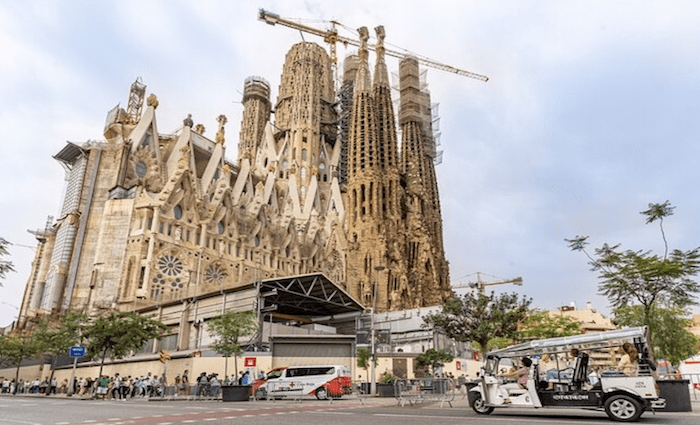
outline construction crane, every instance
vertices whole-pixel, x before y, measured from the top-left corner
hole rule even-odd
[[[504,284],[513,284],[519,286],[523,285],[523,281],[522,277],[518,277],[513,279],[504,280],[487,282],[482,281],[481,277],[481,273],[477,272],[477,282],[473,283],[454,285],[452,287],[453,289],[466,288],[476,288],[479,290],[479,294],[485,296],[486,294],[486,287],[489,286]]]
[[[330,57],[334,64],[337,64],[336,47],[336,43],[340,42],[345,45],[360,46],[360,41],[339,35],[337,28],[339,26],[345,26],[336,21],[330,21],[332,29],[326,30],[311,27],[280,16],[263,9],[259,9],[258,19],[273,26],[277,24],[321,37],[330,47]],[[420,64],[436,69],[454,73],[463,76],[479,80],[484,82],[488,81],[488,77],[438,62],[424,56],[418,55],[407,50],[402,52],[388,49],[384,49],[386,55],[398,58],[403,58],[407,56],[411,56],[416,58]],[[375,50],[374,46],[368,45],[368,49]]]

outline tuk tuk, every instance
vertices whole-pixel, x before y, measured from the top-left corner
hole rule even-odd
[[[665,400],[659,397],[659,389],[652,374],[653,362],[648,361],[648,332],[646,327],[636,327],[591,334],[536,340],[489,352],[481,369],[479,377],[469,393],[470,404],[477,414],[491,414],[495,408],[519,407],[546,408],[575,408],[604,410],[611,420],[625,422],[637,421],[646,410],[653,410],[665,408]],[[638,354],[635,370],[626,374],[613,368],[613,356],[624,343],[633,344]],[[519,384],[508,382],[508,378],[516,376],[515,371],[507,372],[504,364],[518,367]],[[543,370],[545,357],[557,359],[554,368]],[[590,362],[592,358],[598,363],[593,371]],[[606,365],[601,365],[601,359],[608,359]],[[563,364],[568,355],[570,363]]]

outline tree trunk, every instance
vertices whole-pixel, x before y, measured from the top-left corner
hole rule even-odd
[[[53,354],[51,354],[52,359],[51,364],[51,371],[49,379],[49,388],[51,387],[51,383],[53,379],[55,371],[55,365],[57,360],[57,356]],[[46,393],[47,397],[50,393],[50,391],[49,391]]]
[[[106,356],[107,350],[106,348],[103,352],[101,360],[100,367],[98,375],[98,380],[101,376],[102,378],[102,372],[105,358]]]

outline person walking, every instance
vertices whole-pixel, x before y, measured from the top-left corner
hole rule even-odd
[[[116,373],[113,381],[113,385],[111,393],[112,394],[112,398],[121,400],[122,398],[121,388],[122,384],[122,377],[118,374],[120,373]]]
[[[188,370],[184,370],[181,380],[181,386],[180,390],[182,394],[183,395],[189,395],[189,385]]]

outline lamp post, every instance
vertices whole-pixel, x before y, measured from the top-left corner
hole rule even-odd
[[[375,341],[375,328],[374,315],[376,308],[377,282],[379,277],[379,273],[386,268],[382,265],[378,265],[374,268],[377,272],[377,277],[373,286],[372,306],[370,326],[371,338],[371,343],[370,378],[370,395],[376,395],[376,370],[375,364],[376,360]]]

